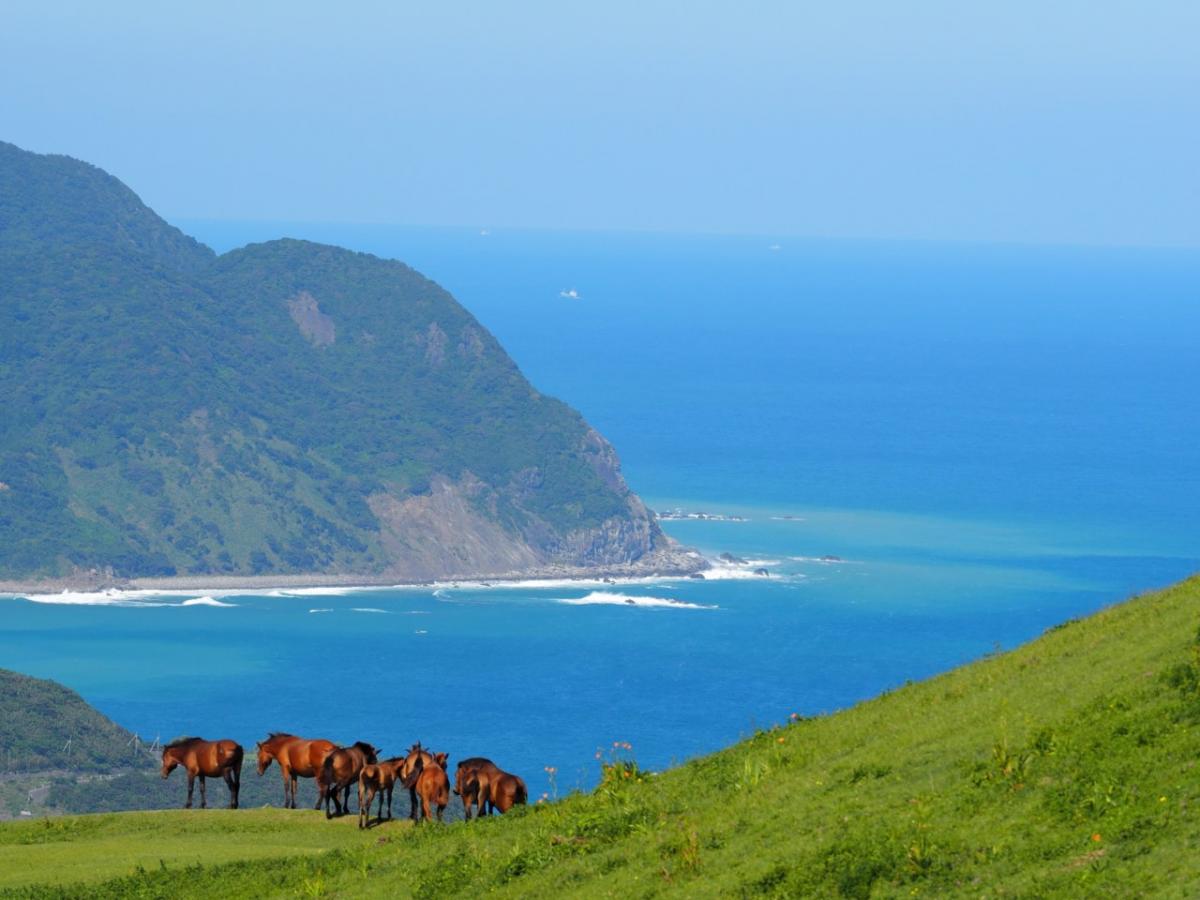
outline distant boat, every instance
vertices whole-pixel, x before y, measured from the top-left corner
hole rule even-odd
[[[570,289],[559,291],[559,297],[567,299],[578,300],[582,298],[577,290],[573,288]]]

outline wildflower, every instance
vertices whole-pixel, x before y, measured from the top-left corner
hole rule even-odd
[[[1094,842],[1099,842],[1103,839],[1099,833],[1093,833],[1090,839]]]
[[[1163,803],[1167,801],[1167,797],[1162,795],[1159,799],[1159,803]]]
[[[785,738],[780,736],[777,740],[778,743],[781,744],[785,743]]]

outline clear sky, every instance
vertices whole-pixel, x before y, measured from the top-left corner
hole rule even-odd
[[[166,217],[747,232],[761,234],[1200,246],[1200,3],[1195,0],[906,0],[794,2],[586,2],[250,2],[4,2],[0,4],[0,140],[87,159],[120,176]]]

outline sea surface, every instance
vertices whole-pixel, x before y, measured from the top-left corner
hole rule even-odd
[[[219,250],[283,235],[335,243],[405,261],[444,285],[494,333],[538,388],[570,402],[615,443],[629,483],[655,508],[721,516],[665,521],[667,532],[711,557],[732,553],[709,580],[673,579],[616,584],[441,585],[436,588],[58,596],[0,600],[0,666],[64,682],[145,740],[187,733],[253,742],[272,729],[375,743],[391,754],[419,740],[452,756],[486,755],[527,778],[534,796],[591,787],[613,742],[630,742],[640,763],[661,769],[788,718],[827,712],[1035,637],[1047,627],[1200,570],[1200,253],[1187,251],[816,241],[775,238],[188,222],[182,227]]]

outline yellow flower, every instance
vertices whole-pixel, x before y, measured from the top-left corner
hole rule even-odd
[[[1167,797],[1162,795],[1159,799],[1159,803],[1163,803],[1167,801]]]
[[[1093,833],[1090,839],[1094,842],[1099,842],[1103,839],[1099,833]]]
[[[780,744],[786,743],[784,737],[779,737],[776,741]]]

